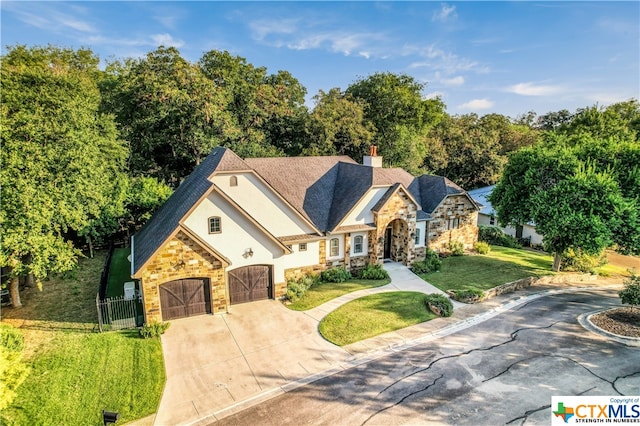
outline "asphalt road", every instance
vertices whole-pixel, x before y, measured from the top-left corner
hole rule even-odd
[[[551,420],[551,395],[638,395],[640,391],[640,351],[589,332],[578,324],[577,318],[580,314],[619,305],[619,299],[614,291],[593,290],[578,293],[554,295],[535,300],[487,321],[441,339],[390,355],[312,383],[223,419],[213,424],[220,425],[381,425],[399,424],[512,425],[549,424]]]

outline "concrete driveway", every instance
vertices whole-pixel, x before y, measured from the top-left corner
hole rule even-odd
[[[221,409],[265,391],[325,370],[342,362],[349,356],[348,352],[324,340],[317,331],[318,321],[303,313],[289,310],[278,301],[267,300],[232,306],[231,313],[223,315],[206,315],[172,321],[171,326],[162,337],[167,381],[154,425],[191,424]]]

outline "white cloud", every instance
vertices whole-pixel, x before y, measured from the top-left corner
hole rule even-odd
[[[455,12],[456,8],[455,6],[450,6],[446,3],[442,3],[440,9],[432,14],[432,21],[436,21],[445,22],[457,19],[457,13]]]
[[[558,86],[546,85],[542,85],[536,84],[532,82],[525,82],[513,85],[507,88],[506,91],[512,93],[524,96],[545,96],[557,94],[562,92],[564,90]]]
[[[16,18],[28,25],[41,29],[53,32],[59,32],[70,29],[76,31],[84,33],[95,33],[96,29],[93,25],[85,20],[79,18],[73,15],[83,10],[81,9],[72,7],[68,8],[64,3],[57,3],[55,8],[47,4],[42,4],[35,8],[33,7],[34,3],[11,2],[3,4],[3,9],[7,11],[15,14]],[[60,8],[66,8],[70,10],[61,11]]]
[[[463,76],[458,76],[451,78],[447,79],[447,78],[440,79],[440,83],[446,86],[459,86],[464,84],[465,80]]]
[[[170,34],[164,33],[162,34],[155,34],[150,36],[150,37],[154,44],[158,46],[162,45],[168,47],[174,47],[178,48],[184,45],[184,41],[180,40],[174,40]]]
[[[458,106],[459,109],[464,110],[470,110],[474,111],[481,110],[485,110],[490,108],[494,106],[494,102],[488,99],[484,98],[485,99],[474,99],[464,103]]]
[[[261,20],[251,21],[248,25],[253,33],[253,37],[257,40],[263,40],[269,36],[272,35],[292,34],[298,30],[298,19],[263,19]]]
[[[479,73],[489,73],[489,67],[471,59],[460,57],[453,53],[444,51],[434,44],[426,46],[405,45],[401,51],[402,56],[415,56],[427,59],[422,61],[417,61],[410,64],[408,68],[427,68],[437,71],[441,71],[449,75],[463,71],[473,71]]]

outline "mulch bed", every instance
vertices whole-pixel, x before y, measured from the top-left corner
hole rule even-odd
[[[630,337],[640,337],[640,309],[636,308],[623,307],[609,310],[596,314],[590,317],[590,321],[595,325],[609,332],[619,335]]]

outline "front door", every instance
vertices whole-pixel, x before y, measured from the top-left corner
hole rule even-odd
[[[385,229],[384,244],[384,258],[387,259],[391,258],[391,253],[392,233],[392,229],[393,228],[389,227]]]

